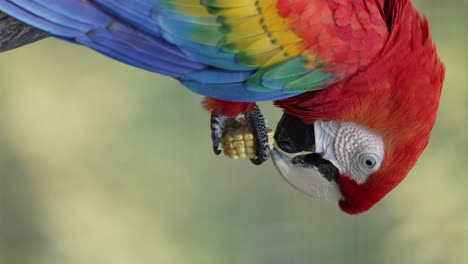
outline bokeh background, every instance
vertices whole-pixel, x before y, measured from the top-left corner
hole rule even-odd
[[[348,216],[341,212],[335,203],[313,200],[291,188],[276,172],[271,163],[257,167],[244,160],[233,161],[211,154],[208,114],[200,109],[201,97],[190,93],[173,80],[123,65],[84,48],[51,39],[0,55],[0,264],[167,263],[175,264],[248,263],[468,263],[468,57],[466,49],[468,41],[468,0],[451,1],[420,0],[414,2],[429,19],[434,40],[448,70],[438,118],[429,147],[405,181],[369,212],[358,216]],[[261,104],[273,127],[282,113],[267,104]]]

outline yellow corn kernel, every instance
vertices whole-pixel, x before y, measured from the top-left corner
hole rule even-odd
[[[229,155],[233,155],[237,154],[236,150],[234,149],[227,149],[225,150]]]
[[[237,148],[238,147],[243,147],[245,145],[245,141],[243,141],[237,140],[233,142],[233,146]]]
[[[223,141],[222,144],[223,148],[234,148],[234,144],[231,142],[227,141]]]
[[[254,136],[253,138],[253,134],[249,133],[244,133],[243,135],[244,139],[249,140],[253,140]]]
[[[246,153],[255,154],[255,151],[253,147],[247,147],[245,150]]]
[[[243,147],[237,147],[236,149],[235,147],[236,154],[241,154],[245,153],[245,148]]]
[[[225,155],[231,159],[246,158],[255,158],[255,139],[253,135],[250,127],[243,117],[235,120],[229,120],[225,125],[223,136],[221,141],[221,145]],[[273,135],[273,131],[271,128],[267,128],[268,137],[268,141],[272,149],[274,141]]]

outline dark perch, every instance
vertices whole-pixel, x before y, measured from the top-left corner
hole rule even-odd
[[[42,39],[48,36],[47,34],[41,31],[35,29],[17,20],[10,17],[2,12],[0,12],[0,52],[4,52],[12,49],[26,45]]]

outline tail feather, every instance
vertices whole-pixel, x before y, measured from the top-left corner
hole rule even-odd
[[[0,32],[3,34],[0,34],[0,53],[20,47],[40,40],[47,37],[47,33],[37,30],[1,12],[0,13]]]

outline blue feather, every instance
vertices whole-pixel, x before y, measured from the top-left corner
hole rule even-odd
[[[235,58],[236,54],[228,52],[225,52],[216,47],[209,46],[195,43],[191,41],[183,39],[177,38],[177,37],[165,32],[161,33],[165,39],[179,47],[184,54],[196,61],[201,61],[208,65],[226,70],[233,71],[246,71],[256,69],[256,67],[251,67],[243,65],[237,63]]]
[[[112,58],[137,67],[176,78],[184,85],[194,92],[215,98],[232,101],[251,102],[283,99],[300,94],[291,87],[289,92],[276,86],[277,82],[294,75],[304,75],[293,61],[286,71],[280,69],[268,71],[264,76],[255,74],[256,67],[251,67],[239,64],[236,60],[237,54],[221,50],[218,46],[220,39],[219,22],[213,17],[190,17],[175,13],[165,7],[163,1],[149,0],[134,0],[130,1],[118,0],[62,0],[58,1],[42,0],[0,0],[0,10],[11,16],[59,38],[87,46]],[[254,88],[253,77],[268,83],[272,83],[274,87],[265,87],[258,83],[258,90]],[[305,80],[310,82],[316,77],[310,76]],[[196,24],[196,30],[192,27]]]
[[[16,0],[14,2],[17,6],[21,6],[25,11],[37,14],[54,24],[63,25],[82,32],[88,31],[96,27],[103,27],[113,20],[110,16],[105,15],[94,7],[88,4],[80,4],[75,1],[55,1],[52,5],[46,1]]]
[[[185,81],[181,83],[192,91],[196,93],[215,98],[231,101],[240,102],[245,102],[268,101],[279,100],[295,96],[301,93],[285,93],[281,91],[271,92],[255,92],[247,90],[244,82],[239,83],[225,84],[214,84]]]
[[[75,28],[70,27],[67,25],[61,25],[55,24],[45,19],[38,16],[32,14],[20,7],[10,3],[11,2],[0,2],[0,10],[7,14],[20,20],[27,24],[40,29],[49,33],[50,34],[60,36],[63,38],[72,38],[77,35],[81,33],[80,31]]]
[[[179,78],[181,81],[190,82],[206,83],[215,84],[224,84],[245,82],[253,73],[250,71],[227,71],[216,69],[209,68],[207,69],[197,71],[193,71],[184,75]]]
[[[106,10],[114,16],[126,21],[134,27],[148,34],[156,36],[160,35],[159,27],[154,19],[152,19],[151,14],[154,5],[153,0],[134,0],[130,1],[126,0],[93,0],[93,3],[95,3],[102,8]]]

